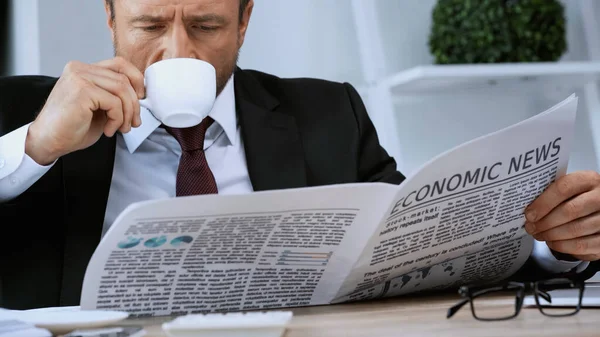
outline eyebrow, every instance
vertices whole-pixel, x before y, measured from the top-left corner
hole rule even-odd
[[[193,22],[198,23],[211,23],[224,24],[227,22],[226,18],[220,15],[214,14],[203,14],[201,15],[193,15],[187,16],[185,17],[185,21]]]
[[[219,24],[224,24],[228,21],[224,17],[216,14],[204,14],[202,15],[196,15],[186,16],[185,20],[190,22],[201,23],[207,23],[211,22]],[[130,23],[159,23],[163,22],[168,21],[168,18],[159,16],[145,15],[140,15],[134,17],[129,20]]]
[[[130,23],[158,23],[162,22],[167,21],[167,18],[158,16],[146,15],[140,15],[134,17],[129,20]]]

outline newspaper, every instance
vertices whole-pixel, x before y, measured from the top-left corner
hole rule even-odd
[[[524,232],[524,209],[556,178],[566,173],[577,107],[577,97],[572,95],[547,111],[504,129],[468,142],[434,158],[399,186],[381,183],[366,183],[259,192],[245,195],[206,195],[142,202],[131,205],[119,216],[100,242],[88,266],[84,280],[81,301],[82,308],[124,310],[136,317],[248,310],[330,304],[454,287],[463,284],[495,282],[508,277],[523,265],[532,251],[533,239]]]

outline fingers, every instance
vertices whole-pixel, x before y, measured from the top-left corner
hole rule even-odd
[[[536,240],[541,241],[550,241],[567,240],[590,235],[600,233],[600,229],[598,225],[600,222],[600,213],[594,213],[594,214],[574,220],[540,233],[533,235]]]
[[[600,254],[600,235],[595,234],[591,235],[574,239],[554,241],[547,241],[546,243],[548,247],[556,251],[574,256],[596,255]]]
[[[535,222],[544,217],[560,204],[576,195],[589,191],[598,185],[600,180],[600,175],[592,171],[581,171],[563,176],[553,183],[534,201],[526,208],[525,213],[528,222]]]
[[[116,96],[105,90],[92,84],[88,89],[88,91],[90,98],[94,105],[92,108],[95,113],[106,113],[107,121],[104,127],[104,134],[108,137],[112,137],[120,129],[123,124],[124,112],[122,111],[123,107],[122,103],[118,96]]]
[[[138,126],[135,118],[136,112],[135,112],[137,100],[137,96],[130,85],[127,79],[124,80],[118,76],[125,76],[114,73],[113,76],[102,74],[83,75],[85,79],[94,85],[109,92],[111,94],[118,97],[122,104],[123,118],[123,122],[119,129],[121,132],[126,133],[130,131],[132,126]],[[102,72],[97,70],[92,70],[92,72]],[[111,73],[109,70],[105,71]]]
[[[587,191],[562,203],[556,207],[547,215],[535,223],[526,223],[526,229],[530,234],[535,235],[558,227],[580,218],[585,217],[600,210],[600,192],[597,190]],[[576,224],[574,228],[572,225],[570,229],[574,229],[579,224]]]
[[[598,254],[579,255],[574,255],[573,257],[581,261],[595,261],[600,260],[600,253]]]
[[[600,174],[592,171],[579,171],[562,177],[548,187],[526,210],[527,223],[524,228],[539,241],[545,241],[549,248],[557,252],[567,254],[581,260],[588,261],[599,260],[600,254]]]
[[[132,64],[121,57],[117,57],[112,59],[103,61],[96,63],[96,65],[105,68],[112,70],[114,72],[122,74],[126,76],[129,80],[139,99],[145,98],[145,92],[144,77],[141,71]]]
[[[97,87],[100,88],[113,95],[121,101],[122,106],[120,110],[123,114],[122,119],[110,118],[111,124],[118,120],[122,120],[122,124],[116,129],[122,132],[126,133],[130,131],[132,126],[137,127],[141,125],[140,109],[138,100],[145,95],[144,82],[143,76],[137,68],[122,58],[118,57],[113,59],[102,61],[93,65],[85,64],[78,62],[73,63],[72,72],[83,78],[88,82]],[[110,134],[114,126],[109,126],[106,131]],[[112,104],[112,100],[106,104]],[[118,111],[114,109],[109,112]]]
[[[99,62],[94,66],[96,73],[113,78],[115,80],[121,82],[128,83],[133,93],[133,113],[132,124],[135,128],[141,126],[140,108],[138,100],[145,97],[144,75],[134,66],[129,62],[119,57],[112,59]]]
[[[129,94],[131,98],[129,101],[133,107],[133,117],[131,120],[131,124],[135,127],[139,127],[141,124],[139,100],[138,94],[135,91],[129,79],[126,75],[116,72],[110,69],[97,66],[93,66],[90,70],[94,75],[101,76],[109,77],[119,85],[117,86],[123,87]],[[119,87],[115,88],[119,90]],[[127,118],[126,121],[130,121]]]

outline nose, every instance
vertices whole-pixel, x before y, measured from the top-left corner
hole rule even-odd
[[[184,24],[179,23],[172,26],[171,34],[167,38],[165,49],[163,55],[163,59],[176,58],[198,58],[194,49],[193,44],[188,33]]]

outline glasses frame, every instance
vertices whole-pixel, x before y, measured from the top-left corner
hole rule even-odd
[[[470,304],[471,313],[475,319],[482,321],[499,321],[512,319],[519,315],[526,295],[533,294],[536,302],[536,306],[543,315],[550,317],[563,317],[572,316],[580,312],[585,286],[584,280],[564,278],[557,278],[555,279],[550,279],[533,282],[508,282],[502,285],[494,286],[486,288],[463,286],[460,287],[458,292],[464,298],[452,307],[448,309],[447,316],[448,319],[455,315],[459,310],[467,304]],[[515,291],[516,295],[515,302],[515,310],[514,314],[506,317],[490,318],[478,317],[475,310],[474,299],[498,291]],[[564,286],[570,284],[570,288],[579,290],[579,296],[576,308],[573,312],[558,314],[551,314],[544,311],[544,305],[540,304],[540,298],[544,299],[546,302],[551,303],[551,296],[547,291],[563,289],[570,289]],[[544,285],[544,290],[540,290],[540,285]]]

